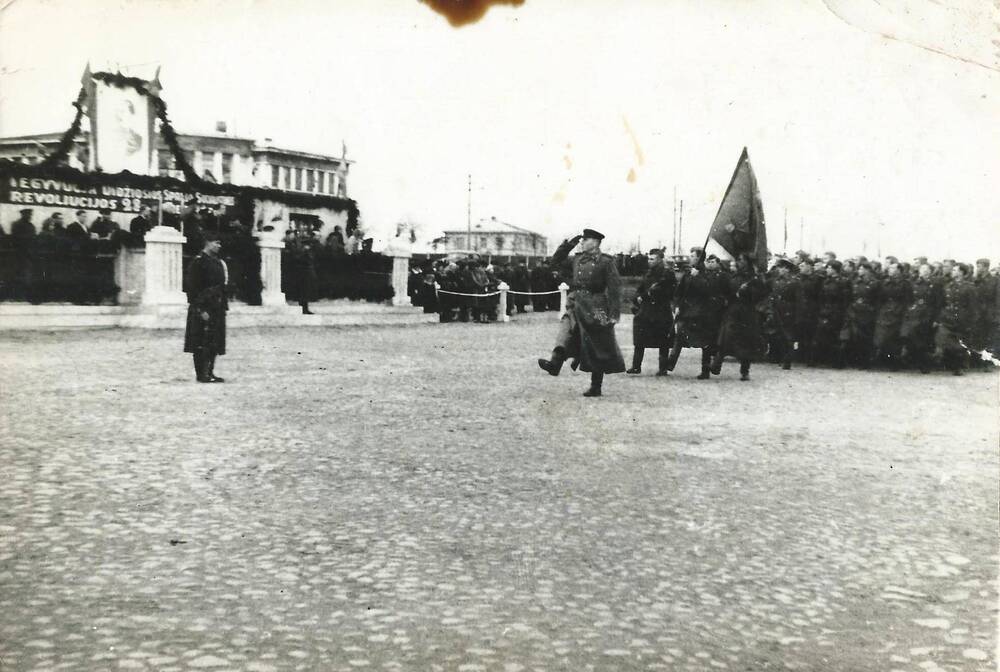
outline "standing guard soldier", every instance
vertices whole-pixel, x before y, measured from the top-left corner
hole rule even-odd
[[[869,369],[873,361],[873,344],[879,297],[880,283],[873,273],[870,263],[865,261],[859,263],[857,275],[851,286],[851,301],[847,308],[843,332],[845,337],[842,343],[844,350],[842,356],[852,364],[863,369]]]
[[[201,253],[191,261],[186,272],[184,285],[189,304],[185,334],[184,351],[193,355],[197,381],[203,383],[223,383],[224,379],[214,374],[215,358],[226,353],[226,315],[228,304],[226,291],[228,278],[227,266],[218,256],[220,245],[217,232],[207,230]]]
[[[909,363],[918,367],[921,373],[929,373],[929,359],[933,345],[933,326],[941,306],[942,294],[940,287],[933,279],[931,268],[926,262],[919,267],[917,279],[913,281],[911,288],[911,301],[901,324],[900,335],[903,345],[903,356]]]
[[[562,316],[555,346],[549,360],[539,359],[538,366],[553,376],[557,376],[566,358],[574,358],[573,367],[591,373],[591,385],[584,393],[585,397],[601,397],[603,378],[606,373],[625,372],[625,364],[614,334],[614,325],[620,320],[621,281],[613,257],[599,252],[603,234],[591,229],[584,229],[583,234],[562,243],[552,257],[552,267],[558,268],[577,244],[583,239],[582,251],[572,257],[572,279],[567,299],[567,313]]]
[[[775,351],[772,354],[779,358],[783,369],[790,370],[794,351],[794,345],[797,340],[797,316],[796,311],[798,288],[798,283],[792,273],[795,267],[792,261],[780,257],[775,263],[775,275],[770,284],[770,299],[771,305],[770,318],[772,322],[773,334],[771,344]]]
[[[680,281],[676,295],[677,313],[675,325],[676,335],[667,365],[668,371],[674,369],[682,348],[689,347],[701,348],[701,372],[697,378],[702,381],[710,377],[711,360],[717,348],[722,312],[725,306],[724,279],[718,266],[718,258],[712,255],[706,259],[702,247],[691,248],[690,267]]]
[[[895,260],[887,265],[887,275],[881,284],[879,295],[879,308],[875,327],[874,344],[877,361],[887,361],[893,370],[898,369],[901,351],[900,330],[903,318],[910,303],[911,294],[909,282],[903,273],[900,264]]]
[[[633,305],[633,343],[634,347],[632,367],[625,372],[633,375],[640,374],[645,348],[658,348],[658,367],[657,376],[665,376],[669,373],[666,367],[673,338],[673,327],[672,302],[676,281],[673,271],[666,268],[662,249],[651,249],[648,255],[649,268],[638,288]]]
[[[823,278],[816,270],[812,261],[807,258],[799,263],[799,275],[796,282],[795,306],[796,334],[799,351],[799,361],[808,364],[812,359],[812,347],[818,316],[818,290]]]
[[[972,365],[976,368],[990,368],[990,363],[979,354],[985,350],[989,350],[994,347],[992,341],[993,329],[997,319],[996,309],[997,299],[997,294],[1000,289],[997,277],[990,274],[990,260],[986,258],[977,259],[975,273],[973,281],[976,297],[976,315],[970,338],[969,346],[972,351]]]
[[[841,276],[842,264],[836,258],[826,262],[826,275],[819,284],[817,295],[818,306],[816,327],[811,348],[809,365],[814,367],[817,361],[829,361],[835,359],[835,365],[842,369],[843,363],[839,357],[835,357],[839,350],[840,334],[847,306],[850,301],[850,287]]]
[[[974,285],[968,280],[972,270],[965,264],[955,264],[952,268],[951,281],[944,285],[943,305],[936,324],[934,357],[956,376],[962,375],[967,352],[966,341],[973,327],[976,313]]]

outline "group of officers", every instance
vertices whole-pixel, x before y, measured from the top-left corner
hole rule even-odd
[[[701,349],[699,381],[720,374],[726,357],[739,361],[740,380],[748,382],[752,361],[769,360],[789,370],[796,361],[807,366],[913,368],[925,373],[938,366],[960,376],[965,370],[993,368],[993,353],[1000,353],[1000,277],[987,258],[972,265],[949,260],[932,263],[920,256],[910,264],[890,256],[879,262],[860,257],[841,262],[831,251],[816,259],[802,250],[793,257],[774,257],[768,269],[759,269],[747,253],[724,260],[696,246],[687,258],[666,259],[661,249],[649,250],[649,267],[633,299],[633,360],[626,370],[612,330],[620,315],[621,282],[612,257],[600,252],[601,233],[586,228],[583,234],[560,244],[550,263],[565,264],[570,284],[570,304],[549,359],[538,359],[540,368],[557,376],[565,360],[593,375],[585,396],[600,396],[605,373],[641,374],[645,348],[658,348],[657,376],[669,376],[685,347]],[[570,259],[569,252],[583,240],[583,250]]]

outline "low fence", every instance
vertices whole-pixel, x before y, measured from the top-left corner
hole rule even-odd
[[[511,296],[530,296],[534,297],[559,295],[559,317],[565,314],[567,309],[567,295],[569,287],[566,283],[560,284],[558,290],[539,292],[527,292],[511,290],[506,282],[500,282],[495,291],[479,293],[468,293],[442,289],[439,284],[435,284],[435,293],[437,305],[437,312],[459,310],[471,310],[475,311],[496,310],[499,320],[503,322],[510,322],[508,307]]]

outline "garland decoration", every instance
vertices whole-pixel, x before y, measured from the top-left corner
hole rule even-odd
[[[59,143],[53,152],[45,157],[41,164],[43,166],[50,167],[65,161],[68,156],[73,143],[79,134],[83,116],[84,104],[86,97],[86,87],[81,87],[76,101],[72,103],[76,110],[73,122],[60,139]]]

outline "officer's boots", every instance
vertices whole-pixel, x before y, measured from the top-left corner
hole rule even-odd
[[[591,374],[591,380],[590,387],[583,394],[584,397],[600,397],[602,394],[602,384],[604,375],[603,371],[593,371]]]
[[[711,354],[708,348],[703,348],[701,356],[701,372],[696,378],[700,380],[705,380],[710,378]]]
[[[565,350],[561,347],[556,347],[553,351],[549,360],[541,358],[537,360],[540,368],[553,376],[558,376],[565,359]]]

